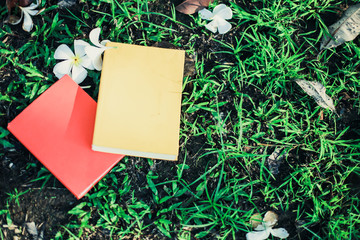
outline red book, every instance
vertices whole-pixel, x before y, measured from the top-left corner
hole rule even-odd
[[[122,159],[124,155],[96,152],[91,149],[97,103],[67,75],[66,75],[48,89],[17,116],[13,121],[8,124],[8,129],[47,169],[79,199],[85,195],[88,191]]]

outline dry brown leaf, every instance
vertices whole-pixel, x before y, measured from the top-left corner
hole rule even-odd
[[[19,0],[19,6],[24,7],[28,6],[34,1],[32,0]]]
[[[331,36],[324,36],[321,44],[320,49],[321,50],[327,49],[339,46],[345,42],[350,41],[354,39],[359,35],[360,31],[360,3],[349,7],[344,13],[342,18],[338,21],[329,27],[328,30]]]
[[[16,3],[19,1],[16,0],[6,0],[6,5],[9,13],[10,13],[12,9],[16,7]]]
[[[17,6],[25,7],[29,5],[34,1],[32,0],[6,0],[6,5],[8,9],[9,14],[10,13],[12,9],[16,7]]]
[[[187,14],[193,14],[201,10],[206,7],[208,7],[211,2],[213,2],[213,0],[186,0],[180,4],[177,7],[176,5],[176,10],[182,13]]]

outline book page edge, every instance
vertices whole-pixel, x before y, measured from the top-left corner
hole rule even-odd
[[[133,156],[140,157],[155,159],[159,159],[172,161],[176,161],[177,159],[177,155],[165,154],[153,153],[149,152],[145,152],[130,150],[115,148],[99,146],[92,144],[92,150],[102,152],[112,153],[117,154],[121,154],[129,156]]]

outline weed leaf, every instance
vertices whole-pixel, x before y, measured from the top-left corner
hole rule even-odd
[[[344,13],[343,17],[338,21],[329,27],[328,30],[331,36],[324,36],[321,44],[320,49],[321,50],[327,49],[339,46],[345,42],[350,41],[356,38],[360,32],[360,4],[356,4],[348,8]]]
[[[335,107],[333,103],[333,100],[326,94],[326,90],[324,86],[321,83],[313,81],[308,81],[300,79],[297,79],[296,82],[309,96],[313,97],[318,105],[326,109],[329,109],[335,113],[336,113]]]
[[[212,0],[186,0],[180,4],[177,7],[176,5],[176,10],[182,13],[187,14],[193,14],[199,11],[204,8],[209,6],[210,2],[214,1]]]
[[[9,133],[10,132],[6,130],[1,127],[0,128],[0,145],[1,145],[6,148],[10,148],[15,147],[5,139],[4,139]]]

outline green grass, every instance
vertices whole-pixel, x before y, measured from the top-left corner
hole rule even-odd
[[[276,0],[227,1],[233,10],[232,30],[224,36],[211,33],[204,28],[205,22],[196,15],[186,17],[175,11],[173,6],[164,1],[134,1],[93,0],[79,3],[79,9],[59,10],[48,1],[41,4],[47,9],[34,19],[34,30],[29,34],[6,24],[0,29],[0,68],[11,69],[12,81],[1,89],[0,102],[4,105],[15,105],[19,112],[56,81],[51,71],[56,62],[53,56],[56,47],[62,43],[72,46],[73,39],[83,39],[93,27],[103,27],[101,39],[151,46],[154,42],[168,41],[194,55],[197,74],[184,78],[180,139],[180,163],[173,163],[127,157],[108,174],[68,213],[70,222],[53,227],[57,232],[52,239],[87,239],[95,232],[101,232],[114,239],[128,238],[143,239],[147,236],[166,237],[172,239],[244,239],[246,232],[251,231],[249,220],[253,213],[274,210],[280,214],[279,227],[286,227],[292,239],[297,239],[297,233],[305,239],[358,239],[360,235],[359,189],[357,185],[360,175],[360,130],[355,123],[360,121],[359,81],[360,42],[359,38],[333,49],[327,50],[318,55],[322,36],[327,34],[326,26],[338,19],[337,12],[347,4],[352,5],[360,1]],[[292,81],[298,78],[320,81],[326,87],[328,95],[332,97],[340,117],[330,111],[321,108]],[[265,160],[277,147],[283,148],[287,155],[277,176],[272,174]],[[9,204],[16,204],[23,193],[14,188],[0,214],[2,218],[11,221]],[[85,84],[91,86],[90,94],[96,99],[100,72],[90,71]],[[40,182],[43,188],[49,186],[51,175],[43,169],[31,180]],[[0,127],[0,145],[9,149],[8,132]],[[14,32],[22,35],[17,39],[22,43],[6,42],[5,38],[14,36]],[[6,8],[2,7],[0,13],[2,19],[6,18]],[[30,164],[27,168],[37,168]]]

